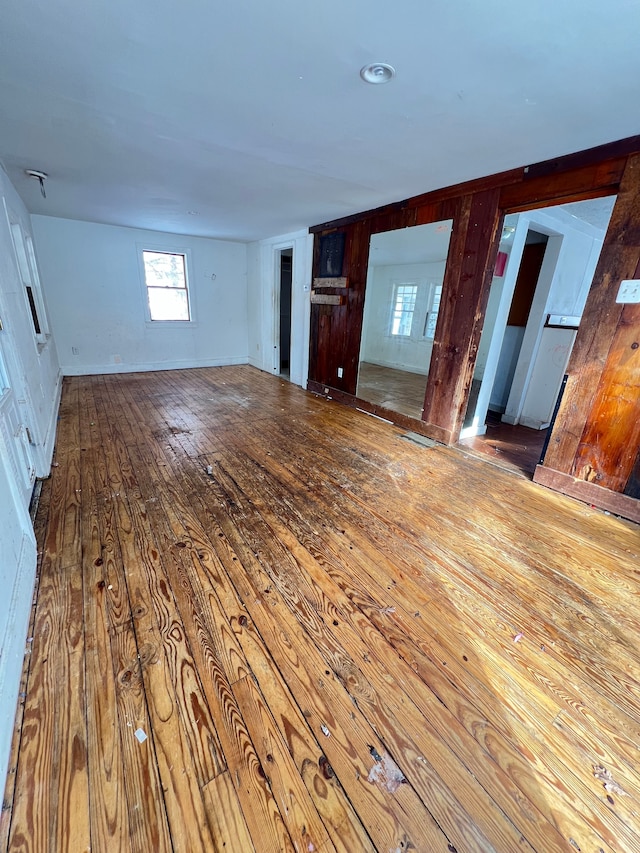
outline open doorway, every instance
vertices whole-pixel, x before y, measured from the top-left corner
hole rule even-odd
[[[615,198],[607,197],[506,216],[486,313],[460,445],[490,458],[502,467],[514,468],[531,477],[542,452],[604,238]]]
[[[279,327],[278,331],[279,349],[279,374],[288,379],[290,378],[291,341],[292,293],[293,248],[287,248],[279,251]]]
[[[452,219],[374,234],[370,238],[369,255],[356,395],[359,399],[388,411],[420,420],[422,414],[452,229]]]

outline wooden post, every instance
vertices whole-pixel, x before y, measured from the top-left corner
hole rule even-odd
[[[464,419],[484,317],[502,220],[499,210],[499,188],[480,192],[462,198],[454,218],[453,231],[443,286],[443,294],[433,347],[432,356],[426,390],[423,419],[429,426],[429,434],[448,444],[456,444]]]
[[[568,368],[569,379],[556,420],[543,467],[613,491],[622,492],[634,468],[640,437],[640,307],[615,303],[620,281],[640,276],[640,155],[629,156]],[[539,467],[535,479],[546,483],[549,475]]]

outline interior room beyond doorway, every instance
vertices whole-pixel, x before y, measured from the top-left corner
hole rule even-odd
[[[552,419],[614,203],[614,196],[506,216],[476,363],[468,406],[461,437],[461,445],[490,459],[503,467],[514,467],[530,476],[539,460]]]

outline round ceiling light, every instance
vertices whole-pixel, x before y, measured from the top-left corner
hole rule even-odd
[[[370,84],[382,84],[391,81],[395,76],[396,72],[392,65],[385,63],[373,63],[363,67],[360,72],[361,79]]]

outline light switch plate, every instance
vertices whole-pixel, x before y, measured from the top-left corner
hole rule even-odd
[[[623,280],[620,285],[616,299],[616,302],[623,304],[640,303],[640,280]]]

